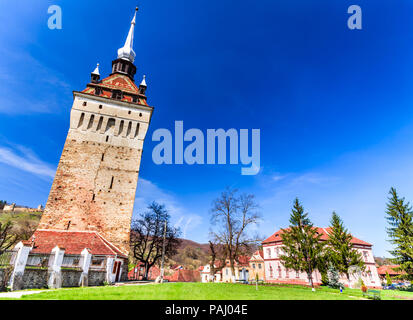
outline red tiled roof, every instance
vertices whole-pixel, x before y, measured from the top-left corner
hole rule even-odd
[[[388,274],[389,272],[389,275],[399,275],[403,273],[399,271],[396,271],[393,269],[399,267],[399,265],[384,265],[379,267],[378,268],[377,270],[379,275],[385,276],[387,271]]]
[[[82,231],[36,230],[30,240],[34,240],[34,246],[31,252],[34,253],[40,253],[45,254],[50,253],[53,248],[57,246],[61,248],[65,248],[65,254],[80,254],[85,248],[89,249],[92,255],[116,255],[124,257],[128,257],[120,251],[113,245],[96,232],[92,231]]]
[[[193,270],[183,270],[182,269],[175,271],[171,276],[167,276],[164,278],[171,282],[196,282],[200,280],[200,275],[199,271]]]
[[[239,256],[237,260],[238,265],[241,266],[249,266],[250,257],[246,256]]]
[[[255,251],[250,259],[250,261],[255,261],[260,259],[255,259],[254,256],[259,256],[263,259],[264,259],[263,250],[258,250],[256,251]]]
[[[276,232],[268,238],[261,243],[265,244],[275,242],[282,242],[282,239],[281,235],[283,231],[280,228],[280,230]],[[314,227],[316,228],[318,233],[322,235],[320,239],[326,241],[329,237],[329,233],[331,232],[331,228],[324,228]],[[366,242],[353,236],[351,242],[354,244],[369,246],[372,246],[372,244]],[[287,230],[289,229],[288,227]]]

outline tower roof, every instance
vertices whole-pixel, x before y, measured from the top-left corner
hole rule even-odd
[[[92,73],[92,74],[99,75],[100,77],[99,68],[99,63],[97,63],[97,65],[95,69]]]
[[[143,75],[143,78],[140,84],[140,86],[147,87],[146,80],[146,75]]]
[[[122,59],[127,60],[133,63],[136,56],[135,51],[134,53],[133,46],[134,30],[136,19],[136,14],[138,10],[137,6],[135,12],[133,19],[132,18],[130,29],[127,38],[123,47],[119,49],[118,50],[118,59]]]

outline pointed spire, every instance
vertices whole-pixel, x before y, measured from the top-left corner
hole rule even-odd
[[[146,75],[143,75],[143,78],[139,86],[139,93],[143,95],[145,95],[146,90],[147,88],[146,79]]]
[[[143,78],[140,84],[140,86],[145,87],[147,87],[146,80],[146,75],[143,75]]]
[[[133,63],[136,55],[133,49],[134,28],[135,26],[136,18],[136,14],[138,10],[138,7],[136,7],[135,13],[133,18],[131,22],[131,26],[126,40],[124,46],[118,50],[118,58],[128,60]]]
[[[98,83],[100,79],[99,67],[99,63],[97,63],[97,65],[95,69],[91,74],[91,82],[94,83]]]
[[[100,77],[99,68],[99,63],[97,63],[97,65],[95,69],[92,73],[92,74],[99,75]]]

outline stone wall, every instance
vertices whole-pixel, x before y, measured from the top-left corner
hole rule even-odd
[[[91,286],[102,286],[104,283],[106,279],[106,272],[97,271],[89,270],[88,279],[88,285]]]
[[[26,289],[32,289],[47,288],[48,285],[49,273],[47,269],[33,268],[26,268],[24,272],[23,279],[23,288]]]
[[[27,268],[24,273],[23,278],[23,289],[39,289],[48,287],[48,281],[50,274],[47,269],[33,268]],[[81,275],[82,274],[81,270],[69,269],[62,269],[62,287],[78,287]],[[88,278],[88,286],[100,286],[104,285],[105,277],[106,273],[101,271],[89,271]],[[3,271],[4,270],[0,269],[0,282],[3,278]]]
[[[78,287],[79,285],[79,283],[82,272],[81,270],[77,270],[73,269],[74,270],[67,269],[63,269],[61,270],[62,276],[62,287]]]

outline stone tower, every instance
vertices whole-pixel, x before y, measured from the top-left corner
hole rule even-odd
[[[118,58],[112,62],[112,72],[107,78],[100,80],[99,64],[91,75],[91,80],[86,89],[80,92],[73,91],[74,99],[70,119],[70,127],[51,190],[38,230],[95,231],[127,255],[129,250],[130,227],[144,141],[153,111],[152,107],[147,105],[145,76],[138,87],[133,80],[137,69],[134,64],[135,54],[133,50],[133,40],[136,11],[124,46],[118,50]]]

